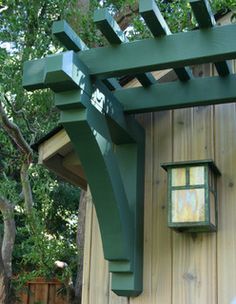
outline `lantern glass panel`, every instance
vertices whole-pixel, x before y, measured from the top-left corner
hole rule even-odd
[[[175,168],[171,170],[172,187],[173,186],[185,186],[186,184],[186,169],[184,168]]]
[[[205,221],[205,189],[201,188],[197,189],[174,190],[172,190],[172,217],[172,222],[198,222]]]
[[[190,185],[203,185],[204,183],[204,166],[197,166],[193,167],[190,167],[189,172],[190,170],[189,174],[190,180]]]
[[[216,223],[216,215],[215,210],[216,212],[215,207],[215,198],[214,194],[210,191],[210,199],[209,197],[210,201],[210,219],[211,225],[212,223],[215,227]]]

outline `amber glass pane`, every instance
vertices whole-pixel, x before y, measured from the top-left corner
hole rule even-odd
[[[203,189],[189,189],[187,190],[172,190],[172,222],[194,222],[205,221],[205,190]]]
[[[210,191],[210,222],[214,225],[216,225],[215,210],[215,198],[214,194]]]
[[[204,167],[200,166],[196,166],[198,167],[191,167],[190,170],[190,185],[203,185],[204,183]]]
[[[172,177],[171,175],[172,181],[172,186],[185,186],[186,184],[186,169],[184,168],[175,168],[171,170]]]

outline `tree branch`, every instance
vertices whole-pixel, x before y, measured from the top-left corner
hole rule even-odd
[[[32,161],[32,157],[33,153],[31,148],[27,141],[25,139],[21,131],[17,125],[9,119],[3,107],[3,100],[5,100],[5,95],[4,97],[2,93],[0,96],[0,123],[2,124],[3,128],[9,136],[16,144],[19,150],[23,156],[23,163],[21,167],[21,179],[23,194],[24,194],[25,206],[26,213],[29,215],[31,213],[33,206],[33,201],[31,185],[30,184],[28,172],[29,166]]]
[[[32,150],[27,142],[24,137],[21,131],[17,125],[9,119],[3,107],[3,102],[5,98],[1,93],[0,96],[0,124],[1,122],[3,128],[14,142],[15,142],[19,150],[27,160],[29,164],[31,162],[33,153]]]
[[[124,7],[122,10],[123,11],[118,12],[115,17],[117,22],[122,30],[124,31],[130,24],[131,18],[134,14],[137,14],[139,10],[139,6],[138,3],[135,3],[133,6],[129,5]]]
[[[12,275],[12,254],[15,241],[16,230],[14,216],[14,205],[11,204],[7,199],[0,196],[0,210],[3,216],[4,226],[4,233],[2,243],[1,254],[2,260],[4,267],[5,272],[7,277],[10,278]]]
[[[22,191],[24,195],[25,209],[27,215],[28,215],[32,214],[33,202],[32,190],[31,185],[29,179],[28,169],[30,164],[27,161],[22,164],[20,174],[21,177]]]
[[[17,115],[21,115],[26,124],[27,127],[30,132],[34,134],[36,133],[36,130],[31,127],[28,120],[27,120],[25,112],[21,109],[22,110],[16,110],[13,105],[5,94],[4,96],[5,100],[10,108],[11,108],[12,112]]]

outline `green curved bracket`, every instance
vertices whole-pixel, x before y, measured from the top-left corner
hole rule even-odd
[[[98,219],[102,240],[104,256],[109,262],[109,269],[112,274],[112,291],[121,296],[136,296],[142,292],[143,244],[143,207],[144,143],[144,131],[133,117],[125,115],[121,105],[111,92],[100,80],[90,77],[90,71],[73,50],[41,59],[26,62],[24,66],[23,81],[23,86],[28,90],[44,88],[49,88],[55,92],[55,102],[61,113],[60,121],[70,138],[72,144],[81,161],[92,195]],[[73,44],[67,41],[67,45],[72,45],[76,43],[84,44],[72,35],[68,35],[64,32],[60,37],[74,39]],[[68,31],[69,27],[63,23],[63,27]],[[58,30],[59,26],[53,26]]]

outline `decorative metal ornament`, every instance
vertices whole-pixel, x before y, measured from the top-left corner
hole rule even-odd
[[[181,232],[208,232],[217,230],[217,176],[221,176],[220,172],[212,160],[201,160],[199,161],[178,162],[162,164],[162,167],[167,171],[168,177],[168,225],[169,227]]]

